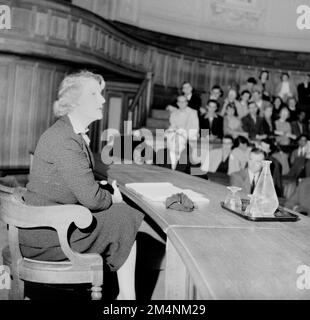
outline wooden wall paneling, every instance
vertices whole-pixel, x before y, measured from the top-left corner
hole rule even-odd
[[[10,146],[10,163],[14,166],[18,166],[29,161],[28,157],[27,142],[28,121],[30,104],[31,98],[31,94],[33,71],[33,64],[23,61],[16,65],[15,76],[14,97],[11,111],[13,115],[12,118],[11,139]]]
[[[48,33],[48,13],[46,12],[41,12],[35,11],[35,21],[34,34],[37,36],[45,37]],[[37,7],[35,7],[35,10],[37,10]]]
[[[30,7],[26,8],[18,8],[14,6],[11,11],[12,16],[11,20],[12,28],[9,32],[15,33],[20,36],[20,35],[31,36],[32,31],[30,31],[32,24],[32,14],[31,9]]]
[[[7,140],[8,139],[7,134],[6,127],[8,114],[9,110],[8,105],[9,107],[9,90],[10,88],[8,80],[11,78],[10,69],[8,62],[2,62],[1,60],[0,65],[0,137],[1,135],[0,144],[0,166],[6,165],[5,163]]]
[[[240,83],[237,80],[237,69],[235,65],[226,65],[225,72],[225,82],[224,80],[225,86],[229,86],[233,84],[234,83]]]
[[[40,90],[39,85],[41,83],[39,77],[38,71],[39,67],[38,64],[35,64],[32,69],[31,93],[30,97],[29,106],[28,117],[28,121],[27,128],[28,126],[27,135],[27,152],[34,151],[35,147],[36,128],[38,123],[37,114],[38,116],[37,110],[39,102],[38,98],[39,90]],[[30,164],[30,158],[28,158],[29,160],[28,164]]]
[[[224,70],[223,66],[225,65],[218,63],[211,63],[210,68],[210,77],[211,87],[215,84],[220,84],[223,88],[224,92],[225,90],[225,89],[223,85],[224,81]]]

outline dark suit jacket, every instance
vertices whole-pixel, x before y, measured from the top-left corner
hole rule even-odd
[[[249,134],[249,138],[252,140],[253,138],[254,140],[256,136],[259,132],[259,129],[261,125],[262,120],[264,120],[261,117],[257,116],[256,120],[256,124],[249,113],[241,119],[242,125],[242,129]]]
[[[298,94],[298,100],[301,105],[310,106],[310,82],[308,85],[306,89],[304,83],[300,83],[297,88]]]
[[[260,123],[259,122],[258,134],[260,135],[267,134],[268,136],[273,135],[274,135],[275,126],[273,120],[272,123],[271,129],[264,117]]]
[[[69,118],[65,115],[43,133],[37,145],[34,155],[33,163],[29,181],[26,187],[28,191],[25,195],[25,200],[31,204],[35,205],[60,204],[80,204],[92,210],[98,211],[107,209],[112,203],[112,198],[109,192],[100,188],[99,184],[95,180],[93,172],[94,162],[91,151],[84,140],[81,135],[75,134]]]
[[[197,111],[199,115],[199,110],[202,105],[202,101],[200,95],[196,94],[198,93],[193,92],[191,98],[188,102],[188,106],[193,109]]]
[[[230,185],[232,186],[236,186],[242,188],[241,194],[246,195],[250,194],[251,188],[251,184],[248,172],[248,169],[242,169],[241,171],[235,172],[230,175]]]
[[[221,116],[217,115],[217,117],[213,119],[211,127],[210,128],[210,123],[208,118],[204,117],[201,117],[200,120],[200,129],[209,129],[209,134],[212,134],[216,136],[221,139],[222,137],[223,139],[223,119]]]
[[[297,121],[293,121],[291,124],[292,132],[292,134],[296,135],[297,137],[301,135],[302,134],[307,134],[307,135],[309,134],[307,126],[305,123],[302,123],[302,131],[301,133],[300,127]]]

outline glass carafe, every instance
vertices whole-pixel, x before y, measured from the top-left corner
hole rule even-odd
[[[276,210],[279,204],[277,195],[275,189],[272,176],[270,171],[270,167],[271,161],[263,161],[263,168],[252,196],[251,197],[249,212],[253,217],[273,217]]]

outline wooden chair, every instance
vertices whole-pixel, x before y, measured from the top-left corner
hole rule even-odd
[[[87,208],[77,205],[63,205],[40,207],[24,205],[22,198],[22,194],[25,189],[21,188],[12,189],[0,186],[0,217],[2,221],[8,225],[9,246],[3,250],[2,255],[4,264],[10,267],[11,275],[13,279],[9,296],[10,299],[17,300],[24,299],[24,281],[28,281],[40,283],[59,284],[92,283],[91,298],[94,300],[100,300],[102,296],[101,289],[103,282],[103,262],[102,257],[98,254],[82,254],[72,251],[67,239],[67,234],[69,226],[73,223],[82,230],[91,224],[93,218],[91,213]],[[28,259],[22,256],[19,246],[18,232],[18,228],[36,228],[39,227],[51,227],[57,231],[61,247],[68,260],[60,262],[51,262]]]

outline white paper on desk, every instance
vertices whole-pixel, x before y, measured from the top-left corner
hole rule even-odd
[[[199,201],[209,202],[208,198],[201,194],[189,189],[182,189],[175,186],[171,183],[167,182],[157,183],[129,183],[125,185],[129,189],[131,189],[137,193],[152,201],[163,202],[169,197],[174,194],[183,192],[185,194],[194,202],[201,202]]]

